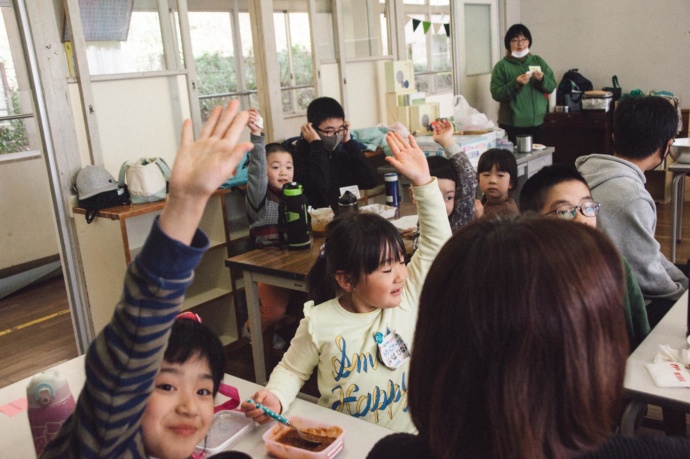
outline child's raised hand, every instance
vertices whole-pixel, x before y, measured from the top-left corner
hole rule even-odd
[[[261,136],[262,128],[257,125],[257,122],[260,117],[259,111],[255,108],[248,109],[248,120],[247,125],[249,128],[252,135],[257,136]]]
[[[409,145],[398,132],[388,132],[386,138],[388,144],[394,156],[384,158],[400,173],[409,178],[413,186],[422,186],[431,182],[431,178],[427,160],[424,154],[419,148],[411,134],[409,137]]]
[[[282,412],[282,406],[277,396],[268,390],[263,389],[255,393],[251,398],[256,402],[261,404],[275,412],[281,414]],[[240,404],[241,410],[245,412],[245,417],[252,419],[259,424],[263,424],[273,419],[268,416],[260,409],[256,408],[255,404],[245,401]]]
[[[454,142],[453,138],[454,130],[453,124],[447,119],[442,119],[434,123],[433,136],[433,140],[438,143],[445,148],[446,148]]]
[[[186,244],[190,243],[202,216],[208,199],[215,190],[232,175],[243,155],[253,147],[249,142],[237,142],[247,123],[248,116],[246,112],[239,112],[239,102],[235,100],[230,102],[225,110],[219,106],[213,110],[202,130],[199,139],[194,141],[191,121],[188,119],[183,122],[181,141],[175,158],[169,183],[169,195],[159,220],[161,228],[167,235]]]

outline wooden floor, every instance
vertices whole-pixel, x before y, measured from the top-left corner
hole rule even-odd
[[[77,352],[66,295],[62,278],[56,278],[22,290],[0,301],[0,379],[0,388],[77,356]],[[251,355],[251,347],[245,342],[245,346],[237,346],[229,353],[226,372],[245,379],[252,380],[254,374]],[[660,204],[657,208],[658,215],[657,238],[665,255],[670,258],[671,204]],[[685,215],[681,242],[677,247],[677,262],[685,262],[690,256],[690,203],[686,203],[684,209]],[[661,411],[656,407],[650,406],[648,413],[643,422],[640,432],[646,435],[663,435],[661,423]],[[282,352],[267,350],[267,362],[268,372],[279,360]],[[315,386],[312,382],[308,387],[307,393],[315,393]],[[280,331],[289,341],[290,328]]]

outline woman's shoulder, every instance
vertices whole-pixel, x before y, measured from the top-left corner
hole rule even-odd
[[[632,438],[616,435],[608,439],[601,447],[594,451],[581,456],[581,459],[617,458],[634,459],[684,459],[690,457],[690,439],[678,437],[662,437]]]
[[[367,456],[367,459],[385,459],[389,458],[393,459],[408,458],[432,458],[433,456],[423,440],[419,436],[406,433],[397,433],[385,437],[378,442],[376,444]]]

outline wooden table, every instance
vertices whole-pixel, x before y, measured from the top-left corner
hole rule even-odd
[[[258,282],[298,291],[306,291],[306,276],[319,254],[320,249],[325,240],[325,237],[314,237],[310,248],[305,250],[290,250],[283,248],[270,248],[258,249],[227,259],[224,264],[231,269],[241,270],[243,275],[252,345],[252,356],[254,365],[256,382],[264,386],[267,382],[266,374],[258,292]],[[411,215],[416,212],[416,207],[410,203],[401,203],[398,213],[400,216]]]
[[[391,430],[329,409],[301,399],[296,399],[291,405],[286,416],[297,415],[313,420],[340,426],[345,430],[344,449],[339,453],[338,458],[363,458],[379,439],[393,433]],[[0,413],[0,443],[2,447],[1,457],[24,458],[35,457],[34,448],[26,410],[25,411],[10,417]],[[257,425],[233,444],[229,445],[227,449],[242,451],[254,458],[269,458],[261,435],[275,424],[271,422],[264,425]],[[85,382],[84,366],[84,355],[53,367],[65,377],[76,400]],[[0,390],[0,405],[4,405],[26,396],[26,388],[31,378],[27,378]],[[225,374],[224,382],[238,388],[240,396],[243,400],[252,396],[262,386]]]
[[[648,404],[659,406],[663,409],[684,413],[690,413],[690,388],[661,388],[656,386],[644,365],[652,362],[659,349],[659,345],[666,344],[673,348],[678,350],[687,348],[686,333],[688,297],[687,291],[676,303],[645,339],[627,359],[624,384],[626,398],[632,400],[623,416],[621,430],[624,435],[634,436],[634,421],[638,413]],[[664,417],[671,413],[665,412]]]

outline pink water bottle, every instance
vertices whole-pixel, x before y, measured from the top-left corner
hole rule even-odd
[[[58,432],[64,422],[74,410],[75,402],[66,379],[55,370],[50,370],[40,373],[33,377],[27,388],[28,414],[32,435],[37,456],[39,456],[47,444]]]

